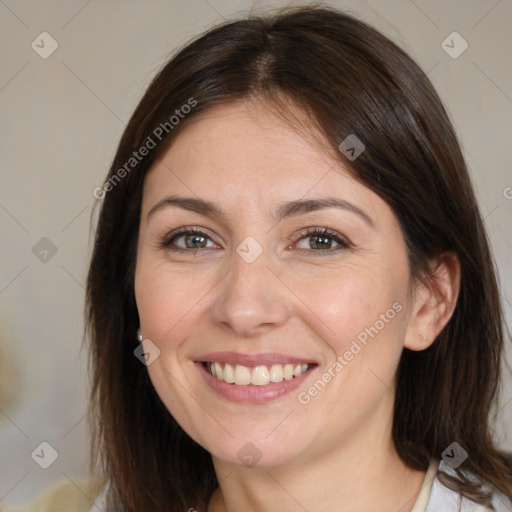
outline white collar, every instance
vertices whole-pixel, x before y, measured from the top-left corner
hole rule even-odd
[[[431,460],[422,485],[419,495],[411,512],[488,512],[487,508],[462,497],[460,494],[444,486],[437,477],[437,470],[456,475],[455,471],[443,460]],[[495,492],[492,496],[492,503],[496,512],[512,512],[512,504],[503,494]],[[96,499],[90,512],[107,512],[105,499],[106,497],[107,486],[105,486],[100,494]]]

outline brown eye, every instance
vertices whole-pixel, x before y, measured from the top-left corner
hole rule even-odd
[[[349,248],[350,244],[338,234],[326,228],[314,228],[316,229],[309,230],[305,232],[301,232],[301,237],[299,241],[310,239],[310,240],[306,248],[300,248],[300,250],[304,250],[309,252],[313,252],[322,254],[327,253],[331,253],[343,249]],[[338,244],[334,248],[332,247],[333,243]]]

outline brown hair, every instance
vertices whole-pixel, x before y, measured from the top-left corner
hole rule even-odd
[[[398,46],[362,21],[327,6],[312,5],[221,23],[187,45],[173,56],[153,80],[126,127],[108,175],[96,233],[94,249],[87,282],[86,327],[90,339],[92,380],[90,407],[92,467],[110,481],[109,501],[116,510],[132,511],[205,509],[217,482],[210,455],[181,429],[159,398],[148,377],[147,370],[134,355],[139,320],[134,295],[134,274],[142,192],[145,174],[189,122],[213,106],[251,97],[262,98],[290,119],[283,97],[292,100],[321,132],[335,155],[357,179],[388,202],[399,220],[407,245],[412,278],[424,279],[428,260],[446,250],[455,251],[461,264],[461,285],[457,306],[447,326],[428,349],[417,352],[404,349],[398,368],[392,440],[400,457],[411,468],[426,471],[430,459],[437,458],[455,440],[470,454],[455,476],[439,475],[444,484],[478,503],[490,505],[490,495],[481,485],[486,481],[512,500],[512,461],[494,445],[491,412],[497,401],[504,339],[504,326],[495,271],[482,221],[460,147],[444,107],[425,74]],[[337,147],[349,134],[355,134],[367,148],[356,160],[349,161]],[[157,145],[131,167],[125,165],[149,139]],[[196,102],[194,107],[177,122],[168,122],[178,108]],[[157,138],[154,130],[165,126],[165,137]],[[462,468],[480,478],[481,482],[468,479]]]

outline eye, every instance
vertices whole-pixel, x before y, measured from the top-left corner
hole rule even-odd
[[[326,228],[313,228],[301,232],[298,242],[309,239],[311,241],[305,245],[309,246],[305,249],[301,248],[298,249],[319,254],[332,253],[339,250],[350,248],[350,243],[347,241],[337,233]],[[333,249],[332,247],[333,242],[337,244]]]
[[[352,245],[339,234],[326,228],[314,228],[304,230],[299,233],[298,243],[309,238],[310,241],[307,248],[299,248],[299,250],[320,255],[328,253],[332,253],[336,251],[349,248]],[[208,241],[213,243],[209,236],[199,229],[186,227],[165,236],[160,242],[160,246],[168,250],[184,252],[192,252],[212,248],[212,246],[208,246]],[[333,243],[337,245],[333,248]]]
[[[160,245],[166,249],[178,251],[186,251],[188,252],[205,248],[212,248],[207,246],[207,241],[210,239],[208,235],[201,231],[195,228],[184,228],[177,232],[174,232],[164,237]],[[175,243],[181,239],[182,239],[182,244]]]

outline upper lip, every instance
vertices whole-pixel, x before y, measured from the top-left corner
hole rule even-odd
[[[262,365],[268,366],[274,364],[285,364],[289,363],[294,364],[317,364],[313,361],[306,358],[296,357],[279,353],[246,354],[234,352],[213,352],[201,356],[194,359],[198,362],[218,362],[227,363],[233,365],[241,365],[251,367]]]

